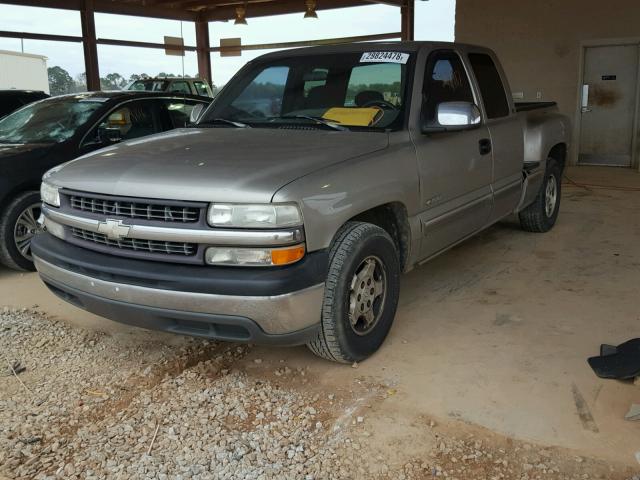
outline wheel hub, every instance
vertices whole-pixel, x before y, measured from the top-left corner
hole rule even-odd
[[[545,213],[548,218],[552,217],[555,210],[557,199],[557,183],[555,175],[550,175],[547,180],[545,192]]]
[[[376,325],[382,313],[386,294],[386,279],[384,267],[380,259],[373,256],[364,259],[358,267],[352,279],[350,290],[350,295],[349,318],[352,329],[357,335],[364,335],[370,332]]]
[[[33,238],[38,232],[40,228],[37,221],[40,214],[40,204],[36,203],[31,205],[21,212],[16,222],[14,229],[14,241],[17,248],[21,255],[28,260],[32,262],[31,247],[31,242]]]

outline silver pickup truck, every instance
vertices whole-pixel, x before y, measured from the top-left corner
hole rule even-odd
[[[484,48],[453,43],[404,42],[400,43],[364,43],[293,50],[268,54],[246,64],[191,127],[117,144],[56,167],[44,176],[42,188],[44,230],[32,244],[33,257],[42,279],[53,292],[70,303],[113,320],[152,329],[225,340],[282,345],[307,344],[313,352],[332,361],[349,362],[365,360],[381,346],[393,322],[399,297],[399,276],[511,214],[517,214],[525,231],[544,232],[552,228],[559,213],[561,178],[570,136],[568,120],[556,112],[553,104],[513,104],[507,80],[493,52]]]

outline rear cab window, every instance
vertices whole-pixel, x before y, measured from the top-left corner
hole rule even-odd
[[[170,84],[170,86],[168,90],[170,92],[178,93],[191,94],[191,91],[189,87],[188,82],[184,81],[175,81]]]
[[[505,88],[497,68],[493,60],[489,55],[480,53],[470,53],[468,57],[482,97],[486,114],[488,119],[492,119],[504,117],[509,115],[509,103],[507,99]]]
[[[389,103],[397,107],[401,105],[402,96],[401,95],[402,65],[398,63],[380,63],[378,64],[368,64],[354,67],[351,71],[344,106],[352,106],[365,107],[380,101]]]

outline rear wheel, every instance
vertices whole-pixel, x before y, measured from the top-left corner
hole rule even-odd
[[[521,226],[524,230],[532,232],[541,233],[549,231],[555,225],[558,215],[561,197],[561,182],[562,172],[554,158],[548,158],[545,173],[545,177],[537,196],[533,203],[519,213],[519,217]]]
[[[338,233],[331,248],[329,258],[329,269],[325,289],[320,330],[316,338],[307,345],[311,351],[321,357],[337,362],[348,363],[364,360],[378,350],[384,341],[393,322],[398,302],[400,268],[397,250],[389,234],[381,228],[371,224],[359,222],[348,222]]]
[[[31,253],[31,242],[39,229],[37,222],[41,209],[40,196],[38,192],[24,192],[12,200],[3,211],[0,220],[0,262],[11,269],[31,271],[35,270]]]

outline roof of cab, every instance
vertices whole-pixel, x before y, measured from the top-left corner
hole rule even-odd
[[[413,53],[418,51],[423,48],[460,48],[485,49],[484,47],[454,42],[418,41],[383,41],[379,42],[356,42],[340,44],[306,47],[277,51],[260,56],[259,59],[273,59],[294,56],[312,55],[353,52],[381,51],[385,50],[390,51],[401,51],[409,53]]]

